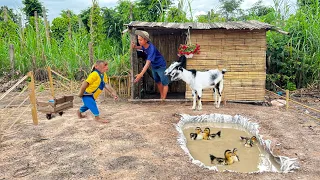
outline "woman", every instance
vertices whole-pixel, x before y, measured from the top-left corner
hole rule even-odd
[[[135,33],[138,37],[138,41],[140,45],[140,46],[134,45],[136,44],[132,42],[132,48],[137,49],[143,50],[146,54],[147,56],[146,63],[143,68],[141,72],[134,77],[136,77],[134,81],[135,83],[139,81],[143,76],[151,64],[152,69],[152,73],[155,81],[160,92],[161,98],[162,100],[166,99],[167,94],[168,90],[169,79],[168,78],[164,73],[164,72],[166,68],[166,62],[164,58],[157,49],[150,41],[150,39],[149,34],[145,31],[136,30]]]

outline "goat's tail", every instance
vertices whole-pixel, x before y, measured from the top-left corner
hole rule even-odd
[[[222,74],[224,74],[228,71],[226,69],[222,69]]]

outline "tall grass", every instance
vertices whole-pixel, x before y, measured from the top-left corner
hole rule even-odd
[[[16,39],[4,38],[0,38],[0,54],[1,70],[0,75],[3,75],[10,71],[9,50],[9,45],[13,44],[15,51],[15,69],[24,74],[33,69],[34,68],[44,68],[48,66],[57,71],[72,79],[76,79],[78,71],[89,71],[90,67],[88,43],[90,42],[90,35],[84,30],[78,32],[74,32],[72,38],[69,38],[68,34],[66,34],[62,42],[58,41],[53,38],[48,43],[46,37],[45,28],[41,20],[39,20],[39,31],[37,37],[37,33],[32,25],[27,25],[24,29],[23,37],[19,32],[19,28],[15,26],[15,31],[9,33]],[[110,63],[110,75],[122,75],[128,73],[130,64],[129,61],[129,39],[128,35],[124,35],[121,42],[117,42],[115,39],[109,38],[94,46],[94,58],[108,60]],[[35,59],[35,67],[33,67],[33,59]]]

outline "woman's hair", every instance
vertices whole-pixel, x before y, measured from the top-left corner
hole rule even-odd
[[[103,64],[108,65],[108,62],[104,60],[97,60],[95,64],[92,66],[91,71],[92,72],[97,69],[94,67],[100,64],[103,63],[105,63]]]

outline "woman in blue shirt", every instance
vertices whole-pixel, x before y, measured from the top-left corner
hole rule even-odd
[[[134,77],[136,77],[134,81],[135,83],[139,81],[143,76],[151,64],[152,70],[152,74],[160,92],[161,98],[162,100],[166,99],[167,94],[168,90],[169,79],[168,78],[164,73],[164,72],[166,68],[166,62],[164,58],[154,45],[150,42],[150,38],[148,33],[145,31],[136,30],[135,33],[138,37],[138,41],[140,45],[140,46],[134,45],[136,44],[132,42],[132,48],[137,49],[143,50],[146,53],[147,57],[146,63],[141,72]]]

